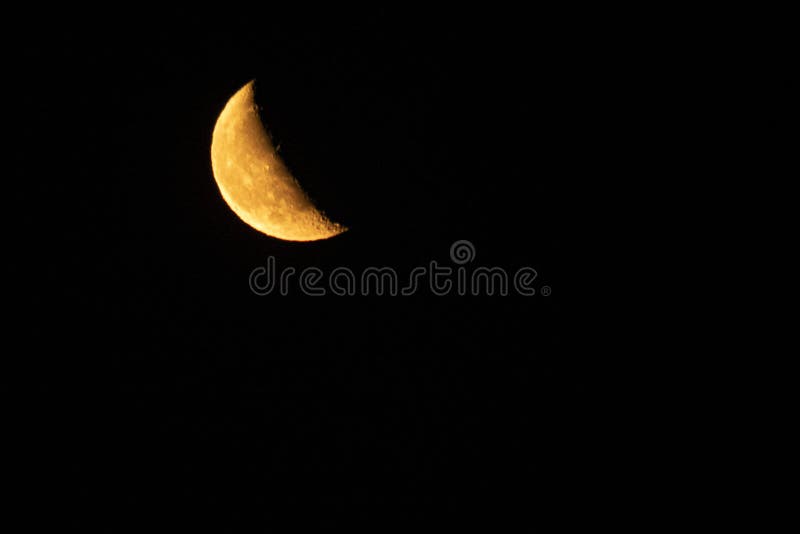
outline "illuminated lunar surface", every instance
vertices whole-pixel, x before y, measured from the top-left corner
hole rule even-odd
[[[346,228],[327,219],[313,204],[298,184],[276,152],[270,137],[263,125],[254,98],[254,82],[250,81],[230,98],[216,122],[212,137],[211,158],[214,177],[224,199],[230,207],[244,222],[267,235],[289,241],[311,241],[329,238],[344,232]]]

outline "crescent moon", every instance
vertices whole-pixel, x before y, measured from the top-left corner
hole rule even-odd
[[[211,160],[214,177],[223,198],[232,210],[247,224],[266,235],[289,241],[311,241],[329,238],[346,231],[345,227],[331,221],[316,208],[277,154],[269,135],[262,122],[254,98],[254,81],[250,81],[230,98],[217,120],[213,131],[211,149]]]

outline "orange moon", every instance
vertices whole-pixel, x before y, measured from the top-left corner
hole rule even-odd
[[[311,241],[329,238],[346,231],[345,227],[331,221],[316,208],[277,154],[271,139],[261,120],[254,98],[254,81],[250,81],[232,96],[217,119],[212,135],[211,160],[213,173],[222,196],[231,209],[247,224],[266,235],[289,241]]]

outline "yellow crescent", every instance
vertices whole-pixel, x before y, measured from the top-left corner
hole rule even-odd
[[[211,158],[213,173],[222,196],[231,209],[247,224],[266,235],[289,241],[311,241],[329,238],[344,232],[346,228],[329,220],[314,205],[291,174],[277,153],[260,117],[254,98],[254,81],[250,81],[232,96],[217,119],[212,135]]]

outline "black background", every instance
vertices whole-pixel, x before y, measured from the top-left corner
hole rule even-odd
[[[270,6],[233,15],[119,13],[95,18],[72,11],[31,24],[37,30],[15,44],[11,65],[25,82],[14,99],[21,145],[10,159],[25,188],[9,200],[25,237],[19,243],[28,262],[12,275],[25,290],[20,331],[27,341],[26,362],[36,368],[24,405],[40,414],[35,450],[47,468],[38,492],[67,505],[70,520],[116,525],[157,518],[177,523],[269,525],[288,510],[313,523],[375,515],[416,524],[432,511],[449,521],[520,516],[533,520],[554,508],[574,517],[579,496],[598,491],[591,472],[602,456],[602,418],[591,394],[599,363],[581,319],[584,307],[571,274],[603,259],[579,250],[579,234],[593,224],[584,195],[598,179],[597,166],[614,132],[607,119],[616,72],[608,45],[615,40],[586,15],[497,13],[290,12]],[[317,204],[351,230],[331,240],[290,244],[264,236],[241,222],[222,200],[211,173],[209,150],[213,124],[229,96],[252,78],[265,121],[290,169]],[[432,260],[449,265],[449,246],[458,239],[470,240],[478,251],[474,265],[535,268],[552,296],[436,297],[425,291],[411,297],[255,296],[248,288],[248,274],[274,255],[280,268],[393,266],[401,275]]]

